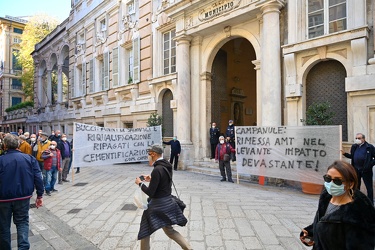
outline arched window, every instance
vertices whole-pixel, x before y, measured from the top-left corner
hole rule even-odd
[[[343,65],[337,61],[331,60],[318,63],[311,69],[307,76],[306,83],[306,107],[308,107],[314,103],[319,103],[327,101],[331,104],[331,109],[335,114],[333,120],[333,125],[342,125],[342,141],[348,141],[347,120],[347,95],[345,91],[345,85],[346,71]]]

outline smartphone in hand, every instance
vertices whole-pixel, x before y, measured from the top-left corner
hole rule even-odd
[[[144,181],[145,179],[143,175],[142,175],[138,177],[141,179],[139,180]]]

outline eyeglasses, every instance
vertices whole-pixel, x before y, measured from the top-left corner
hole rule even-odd
[[[323,177],[325,182],[330,183],[332,180],[333,182],[333,183],[339,186],[343,184],[343,180],[339,178],[337,178],[331,179],[333,178],[327,175],[324,175]]]
[[[357,139],[361,140],[363,138],[354,138]]]

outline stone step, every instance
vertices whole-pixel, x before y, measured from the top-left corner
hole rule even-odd
[[[194,165],[187,165],[186,171],[203,174],[212,176],[216,176],[219,178],[221,178],[219,167],[218,163],[214,162],[214,160],[207,160],[205,161],[197,161],[192,164]],[[265,177],[265,185],[284,187],[288,187],[300,189],[300,183],[292,181],[274,178]],[[243,174],[239,174],[238,179],[243,181],[255,183],[259,183],[259,178],[257,175]],[[234,180],[237,180],[236,162],[231,162],[232,175]]]
[[[218,162],[213,164],[198,164],[187,166],[186,171],[203,174],[212,176],[216,176],[221,179],[220,171],[218,166]],[[239,177],[240,180],[253,181],[257,182],[257,176],[248,175],[240,174]],[[237,179],[237,173],[235,168],[233,168],[233,164],[231,164],[232,168],[232,173],[233,179]]]

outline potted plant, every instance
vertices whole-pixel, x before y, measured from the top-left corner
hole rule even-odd
[[[318,103],[314,103],[308,107],[307,111],[306,112],[306,120],[300,120],[306,125],[332,125],[333,121],[332,121],[335,114],[335,113],[330,110],[331,106],[329,102],[325,100],[325,102]],[[323,188],[323,184],[319,184],[303,182],[301,184],[303,192],[309,194],[320,194]]]

